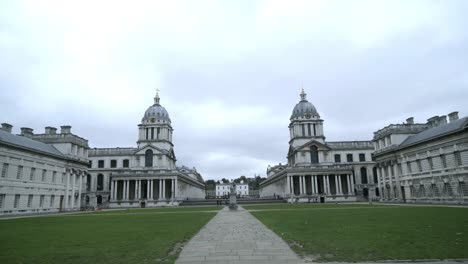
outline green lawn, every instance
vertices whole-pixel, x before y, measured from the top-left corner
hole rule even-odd
[[[285,205],[271,206],[243,206],[247,209],[277,209],[284,208],[292,210],[276,210],[252,211],[253,215],[286,240],[297,253],[314,258],[319,261],[352,261],[398,260],[468,258],[468,208],[376,206],[350,204],[346,205],[310,205],[305,204],[293,205]]]
[[[83,215],[39,217],[7,220],[0,220],[0,244],[3,248],[0,252],[0,263],[32,263],[36,264],[43,263],[78,263],[82,264],[89,263],[111,264],[123,263],[127,264],[136,263],[140,264],[151,263],[173,263],[177,257],[179,253],[176,249],[184,242],[188,240],[217,213],[197,212],[189,212],[183,213],[187,208],[170,209],[170,211],[179,213],[125,214],[107,215],[91,214]],[[149,209],[140,211],[154,212],[161,209]],[[190,211],[203,209],[192,207]],[[168,210],[164,208],[161,212]]]
[[[113,210],[112,209],[106,210],[93,212],[90,214],[147,214],[163,212],[173,212],[177,213],[182,212],[186,213],[190,212],[207,211],[218,211],[223,207],[209,206],[205,206],[203,207],[178,207],[156,208],[143,208],[145,209],[137,208],[133,209]]]

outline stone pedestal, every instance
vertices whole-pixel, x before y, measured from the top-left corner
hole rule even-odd
[[[229,209],[232,210],[237,210],[237,204],[236,195],[235,191],[233,194],[232,191],[229,195]]]

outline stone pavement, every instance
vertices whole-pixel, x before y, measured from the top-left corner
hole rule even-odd
[[[289,247],[283,240],[240,206],[238,211],[229,211],[228,207],[222,210],[195,236],[185,245],[176,263],[177,264],[197,264],[201,263],[232,264],[263,263],[279,264],[288,263],[304,263]]]

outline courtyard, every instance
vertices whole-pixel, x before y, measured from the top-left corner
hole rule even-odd
[[[281,204],[277,205],[244,205],[237,213],[218,207],[192,207],[149,209],[111,210],[100,212],[0,220],[0,243],[4,249],[0,252],[0,263],[173,263],[179,258],[178,264],[193,259],[195,264],[210,260],[234,260],[247,263],[281,263],[281,258],[291,264],[294,254],[289,247],[298,255],[301,261],[328,262],[350,262],[373,261],[463,259],[468,258],[468,207],[407,206],[355,204]]]

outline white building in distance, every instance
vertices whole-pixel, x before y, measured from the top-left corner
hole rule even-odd
[[[282,196],[292,202],[307,202],[311,201],[322,202],[350,201],[365,200],[370,195],[374,197],[379,194],[375,187],[377,180],[375,164],[372,160],[373,145],[372,141],[351,141],[329,142],[325,141],[325,136],[323,122],[314,105],[307,100],[304,90],[301,91],[299,103],[294,107],[290,120],[289,129],[290,133],[289,150],[287,155],[288,163],[284,165],[280,164],[267,167],[267,179],[260,183],[260,197]]]
[[[57,129],[53,127],[45,127],[45,134],[34,134],[33,129],[22,127],[20,135],[12,134],[12,126],[4,122],[0,131],[0,215],[11,214],[34,213],[69,211],[79,210],[81,204],[87,172],[88,141],[71,133],[71,126],[61,126],[61,133],[56,133]]]
[[[232,184],[230,183],[222,183],[220,184],[216,184],[216,197],[224,197],[229,195]],[[244,197],[248,196],[249,194],[249,188],[248,184],[247,184],[242,181],[240,183],[236,183],[234,186],[235,190],[237,196]]]
[[[378,185],[384,201],[419,203],[433,203],[468,204],[468,117],[459,119],[458,112],[448,114],[449,119],[447,123],[447,116],[436,116],[428,119],[427,123],[414,124],[414,118],[408,118],[404,124],[392,124],[374,132],[375,158],[379,180]]]
[[[205,199],[205,185],[203,179],[195,168],[181,167],[176,167],[176,158],[172,141],[172,134],[173,130],[168,112],[160,103],[160,95],[156,94],[153,104],[145,112],[141,122],[138,126],[138,135],[137,148],[98,148],[90,149],[89,154],[90,163],[88,179],[91,184],[87,185],[86,201],[89,205],[106,208],[174,206],[187,199]]]

